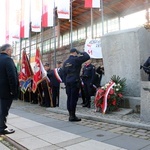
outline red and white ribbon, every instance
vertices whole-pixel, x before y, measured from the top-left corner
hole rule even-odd
[[[56,78],[58,81],[59,82],[60,82],[61,84],[62,80],[58,73],[58,68],[55,68],[54,70],[54,74]]]
[[[115,82],[111,82],[107,88],[105,93],[104,98],[103,105],[102,112],[105,113],[107,108],[107,100],[110,89],[115,85]]]

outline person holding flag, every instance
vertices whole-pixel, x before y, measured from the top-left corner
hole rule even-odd
[[[40,52],[39,48],[37,48],[36,53],[35,59],[34,74],[33,78],[32,91],[35,93],[37,89],[38,91],[40,98],[42,98],[41,92],[38,87],[39,83],[42,83],[43,80],[46,80],[47,83],[48,79],[47,74],[46,70],[45,70],[40,58]],[[51,106],[53,106],[51,98],[51,96],[49,93],[50,100],[49,98]],[[48,83],[47,86],[48,88]],[[40,101],[39,103],[41,103]]]

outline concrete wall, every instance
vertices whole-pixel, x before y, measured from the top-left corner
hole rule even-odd
[[[122,78],[126,78],[126,85],[127,83],[126,94],[127,96],[138,97],[140,97],[141,77],[141,73],[140,66],[147,58],[150,54],[150,32],[149,32],[143,28],[135,28],[133,29],[115,32],[108,34],[103,37],[102,38],[102,46],[103,60],[104,64],[106,81],[109,81],[112,75],[117,75],[121,77]],[[143,74],[141,79],[146,80],[145,76],[144,78]]]

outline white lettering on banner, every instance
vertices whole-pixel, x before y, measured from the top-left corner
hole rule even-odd
[[[100,39],[87,39],[85,43],[84,51],[88,53],[89,54],[91,58],[93,58],[97,59],[102,58],[102,56],[101,43]]]

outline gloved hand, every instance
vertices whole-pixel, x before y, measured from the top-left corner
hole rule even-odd
[[[78,50],[76,50],[77,54],[78,54],[82,53]]]

